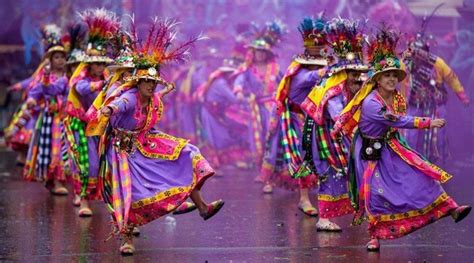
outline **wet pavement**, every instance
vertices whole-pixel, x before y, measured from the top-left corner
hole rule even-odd
[[[220,213],[208,221],[203,221],[196,212],[184,215],[164,217],[141,228],[142,235],[134,241],[137,249],[134,256],[122,257],[118,251],[119,242],[115,240],[104,241],[110,232],[109,217],[104,205],[100,202],[93,203],[94,216],[90,218],[78,218],[77,209],[72,206],[72,196],[62,197],[52,197],[41,184],[23,182],[20,177],[20,171],[14,167],[14,153],[2,151],[0,155],[0,262],[31,262],[474,262],[474,214],[456,225],[449,217],[403,238],[389,241],[382,241],[380,253],[367,252],[365,246],[367,239],[366,225],[355,227],[349,226],[352,217],[347,216],[336,221],[343,227],[343,233],[317,233],[315,227],[316,219],[305,216],[296,209],[298,194],[277,189],[272,195],[265,195],[260,192],[261,185],[253,182],[254,173],[248,171],[230,170],[221,172],[219,177],[212,178],[203,188],[203,195],[208,201],[220,198],[225,199],[226,204]],[[451,162],[450,170],[456,176],[444,188],[459,203],[473,203],[474,197],[472,173],[474,161],[472,157]]]

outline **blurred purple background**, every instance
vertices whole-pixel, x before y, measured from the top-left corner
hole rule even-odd
[[[397,26],[401,31],[412,34],[419,30],[422,18],[429,13],[440,3],[444,3],[430,22],[428,32],[434,35],[437,44],[432,49],[433,53],[443,58],[457,73],[470,99],[474,102],[474,90],[471,85],[474,81],[474,0],[426,1],[417,0],[401,1],[346,0],[259,0],[120,0],[38,0],[2,0],[0,11],[1,22],[0,33],[0,126],[4,127],[19,98],[12,96],[7,96],[5,90],[10,85],[29,76],[39,63],[40,51],[38,30],[40,25],[53,22],[63,26],[67,25],[71,20],[76,18],[76,12],[90,7],[103,7],[115,11],[121,16],[134,13],[139,28],[147,23],[151,16],[178,18],[182,23],[180,27],[183,35],[188,36],[204,33],[209,36],[209,40],[201,42],[193,51],[193,59],[204,59],[206,51],[210,46],[217,48],[224,57],[231,48],[235,35],[235,26],[240,23],[246,23],[254,21],[260,24],[278,17],[287,25],[289,32],[276,50],[281,67],[285,70],[293,55],[302,52],[302,42],[296,27],[304,16],[315,16],[323,10],[328,19],[337,15],[350,18],[369,19],[369,28],[381,21]],[[463,160],[468,163],[474,163],[473,149],[474,145],[474,104],[467,108],[461,105],[451,91],[449,98],[448,130],[451,136],[450,147],[455,160]]]

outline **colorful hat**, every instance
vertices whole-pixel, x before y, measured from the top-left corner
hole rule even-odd
[[[360,27],[361,26],[359,20],[354,20],[344,19],[340,18],[335,18],[328,22],[327,31],[327,39],[332,48],[334,54],[338,59],[337,63],[331,66],[329,73],[331,75],[343,70],[350,69],[352,70],[367,71],[369,67],[363,63],[363,50],[364,36]]]
[[[369,62],[371,66],[371,70],[369,72],[369,76],[370,80],[375,80],[381,73],[389,71],[395,71],[397,75],[398,80],[401,81],[406,77],[406,72],[401,69],[401,62],[397,56],[396,49],[398,41],[400,37],[400,33],[390,29],[384,26],[383,25],[372,41],[370,41],[370,45],[368,50]]]
[[[123,31],[115,36],[111,41],[114,47],[115,55],[116,58],[113,65],[108,66],[109,70],[113,71],[121,69],[132,69],[136,67],[133,61],[133,54],[131,48],[131,37],[127,32]]]
[[[303,40],[303,44],[305,48],[309,48],[310,47],[319,49],[319,56],[314,56],[310,55],[306,49],[305,54],[296,55],[293,60],[301,64],[312,65],[316,65],[327,66],[327,58],[326,60],[327,52],[326,47],[327,43],[326,36],[327,32],[326,31],[327,23],[323,18],[321,13],[318,19],[308,18],[304,18],[300,25],[298,29],[302,36]]]
[[[131,30],[131,52],[135,69],[132,76],[125,80],[128,81],[137,81],[140,79],[149,79],[165,83],[167,82],[160,77],[160,67],[165,64],[171,62],[181,62],[186,61],[189,56],[189,48],[197,41],[205,37],[200,36],[192,38],[185,42],[178,45],[174,44],[177,33],[178,33],[176,27],[178,23],[174,20],[161,20],[155,17],[152,22],[146,38],[143,42],[138,41],[137,33],[135,28],[135,24],[132,17]]]
[[[119,31],[120,27],[120,23],[115,13],[102,8],[100,9],[89,9],[79,14],[80,17],[88,27],[88,42],[86,50],[87,57],[84,62],[92,63],[93,62],[98,62],[111,63],[113,60],[107,56],[107,48],[110,43],[110,39],[114,37]]]
[[[263,28],[259,29],[257,25],[254,25],[254,40],[246,47],[256,49],[269,51],[271,52],[273,47],[281,41],[282,37],[286,32],[286,27],[280,20],[276,20],[271,22],[267,22]]]
[[[62,34],[61,30],[57,25],[53,24],[48,24],[44,26],[43,26],[41,30],[41,32],[43,44],[45,48],[45,52],[44,57],[48,57],[54,52],[66,52],[62,42]]]
[[[84,51],[87,40],[88,26],[81,22],[77,22],[72,24],[68,26],[67,32],[63,39],[64,41],[65,48],[68,52],[67,64],[79,63],[85,60],[86,56]]]

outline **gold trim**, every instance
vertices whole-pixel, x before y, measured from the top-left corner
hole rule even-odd
[[[156,158],[168,160],[176,160],[179,156],[183,148],[187,145],[188,141],[184,139],[175,137],[164,133],[159,133],[161,134],[148,134],[144,136],[145,141],[146,140],[159,138],[168,139],[177,142],[178,144],[175,148],[173,154],[169,155],[170,154],[163,154],[151,153],[145,150],[142,144],[136,138],[136,146],[139,151],[145,156],[149,158]],[[151,141],[147,143],[152,143],[152,141]]]
[[[332,202],[339,201],[343,199],[347,199],[349,198],[349,194],[346,193],[338,196],[334,196],[323,194],[319,194],[318,197],[318,201],[325,201]]]
[[[168,198],[177,194],[188,192],[196,185],[197,181],[197,177],[195,172],[194,171],[198,162],[204,159],[204,157],[200,154],[197,155],[192,158],[193,174],[193,180],[191,184],[187,186],[179,187],[175,187],[158,193],[151,197],[146,198],[136,201],[132,203],[132,209],[137,209],[154,203],[159,202],[166,198]]]
[[[387,215],[383,215],[375,216],[368,214],[369,221],[376,221],[380,222],[385,221],[391,221],[405,219],[412,217],[424,215],[432,211],[435,207],[444,202],[448,200],[450,197],[444,192],[431,204],[422,209],[418,210],[414,210],[403,213]]]

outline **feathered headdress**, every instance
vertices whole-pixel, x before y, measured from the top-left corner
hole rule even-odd
[[[361,112],[361,107],[364,100],[372,91],[376,86],[375,80],[381,73],[389,71],[394,71],[397,75],[399,81],[402,81],[406,76],[405,70],[400,69],[401,65],[396,53],[397,44],[400,37],[400,32],[395,31],[388,28],[382,24],[382,26],[370,42],[368,53],[371,68],[369,72],[370,80],[366,81],[360,90],[356,94],[352,100],[347,104],[340,114],[339,118],[335,124],[332,132],[336,134],[342,131],[345,135],[352,135],[356,127],[360,120]]]
[[[321,13],[317,19],[307,17],[303,19],[298,28],[298,32],[299,31],[303,39],[303,44],[306,49],[304,54],[302,54],[295,56],[294,60],[300,64],[317,65],[325,66],[327,63],[326,57],[327,53],[326,49],[327,41],[326,34],[327,36],[327,23],[323,17],[323,13]],[[309,54],[307,48],[315,48],[319,49],[319,53],[317,57]]]
[[[50,55],[54,52],[65,52],[65,49],[62,42],[62,32],[60,28],[55,24],[47,24],[42,27],[41,30],[42,39],[45,50],[45,54],[44,57],[46,57]]]
[[[364,35],[362,32],[361,24],[359,20],[353,20],[345,19],[338,17],[340,18],[335,18],[328,22],[327,33],[327,39],[332,48],[334,54],[337,56],[338,60],[336,64],[331,67],[330,74],[334,74],[342,70],[347,69],[366,71],[368,68],[363,62],[363,53]]]
[[[109,63],[113,60],[106,56],[107,54],[107,49],[110,39],[114,37],[118,32],[120,28],[120,23],[118,17],[114,12],[102,8],[100,9],[88,9],[78,15],[88,27],[88,45],[86,51],[87,56],[85,62],[104,62]]]
[[[138,36],[133,19],[132,19],[130,36],[131,38],[131,48],[135,69],[133,76],[128,80],[132,81],[140,79],[151,79],[159,81],[164,81],[160,76],[159,72],[162,65],[172,62],[184,62],[190,57],[189,49],[195,42],[205,38],[200,35],[190,39],[178,45],[174,44],[178,32],[177,27],[178,23],[177,21],[168,19],[164,20],[154,17],[152,21],[145,40],[141,41]]]
[[[111,43],[113,52],[113,57],[115,57],[114,64],[108,67],[110,71],[111,70],[126,69],[132,69],[136,67],[133,61],[133,53],[131,48],[132,44],[132,39],[129,32],[124,31],[120,31],[118,34],[111,39]]]
[[[68,53],[68,57],[67,62],[68,64],[79,63],[85,60],[85,53],[84,51],[87,40],[88,26],[81,22],[71,23],[67,28],[67,32],[63,38],[65,48]]]
[[[436,43],[432,34],[427,34],[427,28],[432,18],[435,14],[439,8],[440,8],[445,4],[443,3],[438,4],[429,16],[424,16],[422,22],[420,31],[416,33],[416,36],[409,40],[409,45],[413,48],[418,49],[416,48],[422,49],[426,51],[429,51],[431,45]]]
[[[281,41],[282,37],[286,32],[286,25],[279,20],[275,20],[271,22],[267,22],[263,28],[259,29],[257,25],[255,25],[255,38],[253,42],[248,46],[256,49],[261,49],[269,51],[277,44]]]
[[[384,25],[382,26],[370,42],[368,50],[368,56],[369,62],[371,66],[371,72],[369,72],[369,76],[373,79],[378,75],[383,72],[390,71],[392,70],[397,72],[397,76],[400,81],[404,79],[406,75],[405,71],[401,69],[401,63],[397,55],[396,49],[398,42],[400,38],[400,32],[398,32],[389,28]]]

